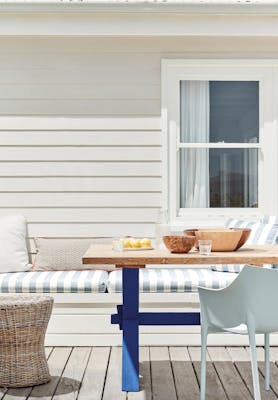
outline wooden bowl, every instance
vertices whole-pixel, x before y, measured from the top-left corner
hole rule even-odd
[[[193,229],[187,229],[183,231],[185,236],[190,236],[194,237],[195,241],[194,239],[194,247],[198,249],[199,248],[198,246],[198,242],[196,238],[196,231],[198,231],[197,227],[195,230],[195,228]]]
[[[194,236],[195,238],[195,242],[194,247],[195,245],[196,249],[199,249],[198,243],[198,239],[196,237],[196,232],[200,230],[211,231],[227,231],[231,230],[228,228],[224,228],[218,227],[216,228],[202,228],[204,229],[199,228],[187,229],[183,231],[185,235],[190,236]]]
[[[212,240],[212,251],[226,252],[231,251],[235,251],[240,241],[242,234],[242,230],[228,229],[230,230],[200,230],[196,231],[195,235],[197,240]]]
[[[178,236],[173,235],[169,236],[163,236],[163,241],[168,250],[172,253],[188,253],[194,246],[196,238],[193,236]]]
[[[245,244],[249,237],[251,233],[251,229],[249,228],[233,228],[233,230],[238,230],[242,232],[242,234],[237,246],[235,250],[239,249],[241,247]]]
[[[219,234],[220,235],[224,232],[238,231],[242,233],[239,240],[234,250],[212,250],[215,251],[233,251],[237,250],[245,244],[249,237],[251,233],[251,229],[249,228],[223,228],[219,227],[221,228],[209,228],[197,229],[199,228],[189,229],[185,230],[184,233],[186,235],[195,236],[195,246],[198,250],[198,240],[202,240],[201,239],[196,237],[196,232],[200,231],[205,232],[207,232],[207,234],[214,232]],[[215,247],[214,245],[213,248]]]

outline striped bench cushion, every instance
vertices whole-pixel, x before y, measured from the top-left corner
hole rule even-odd
[[[278,238],[278,226],[274,224],[270,223],[261,223],[250,222],[231,218],[226,221],[225,226],[229,228],[244,228],[246,227],[251,228],[251,233],[249,238],[246,244],[277,244]],[[245,265],[243,264],[230,264],[232,265],[225,264],[220,265],[214,265],[210,267],[214,271],[239,273]]]
[[[225,226],[229,228],[242,228],[246,227],[251,228],[251,233],[249,238],[245,244],[276,244],[278,237],[278,229],[277,225],[270,223],[259,223],[243,221],[235,219],[229,219]]]
[[[278,226],[278,218],[277,216],[273,216],[265,215],[262,217],[260,222],[266,224],[273,224],[277,226]],[[278,269],[278,264],[273,264],[272,263],[271,268],[276,269]]]
[[[54,271],[6,273],[0,274],[0,293],[76,293],[80,292],[97,293],[104,293],[107,288],[108,273],[106,271],[96,270],[87,270],[85,271]]]
[[[165,293],[172,292],[197,292],[198,286],[217,289],[225,287],[229,285],[234,280],[237,274],[214,272],[207,269],[166,269],[139,269],[139,286],[140,292],[161,292]],[[120,270],[110,272],[108,280],[108,292],[117,293],[122,291],[122,271]]]
[[[261,218],[260,222],[264,224],[276,224],[277,226],[278,222],[278,218],[277,216],[273,216],[265,215]]]

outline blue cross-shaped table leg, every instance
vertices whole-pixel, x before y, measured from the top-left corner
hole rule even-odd
[[[124,268],[122,272],[123,274],[123,297],[122,320],[123,337],[122,352],[122,391],[132,391],[134,392],[139,391],[139,352],[138,348],[139,342],[139,322],[138,318],[139,296],[139,270],[136,268]]]
[[[118,324],[123,333],[122,352],[122,391],[136,392],[139,391],[139,325],[200,325],[200,312],[139,312],[139,268],[142,267],[137,265],[136,268],[123,268],[122,272],[123,276],[123,304],[117,306],[117,314],[113,314],[111,317],[112,324]]]

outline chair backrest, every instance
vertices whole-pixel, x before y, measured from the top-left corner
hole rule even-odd
[[[207,296],[205,291],[200,290],[200,296],[202,312],[210,323],[223,328],[229,328],[237,326],[243,323],[245,324],[252,323],[255,330],[258,333],[278,331],[278,313],[277,309],[278,301],[278,271],[274,270],[255,267],[245,266],[241,272],[231,285],[224,289],[218,291],[220,296],[207,293]]]

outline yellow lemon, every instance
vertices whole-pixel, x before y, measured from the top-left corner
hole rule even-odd
[[[124,239],[124,248],[131,248],[132,246],[130,239]]]
[[[134,238],[130,238],[129,241],[130,247],[133,248],[135,247],[135,239]]]
[[[142,238],[140,242],[141,242],[141,247],[151,247],[151,240],[147,238]]]
[[[134,243],[134,247],[136,248],[140,248],[141,247],[141,243],[140,239],[136,239]]]

